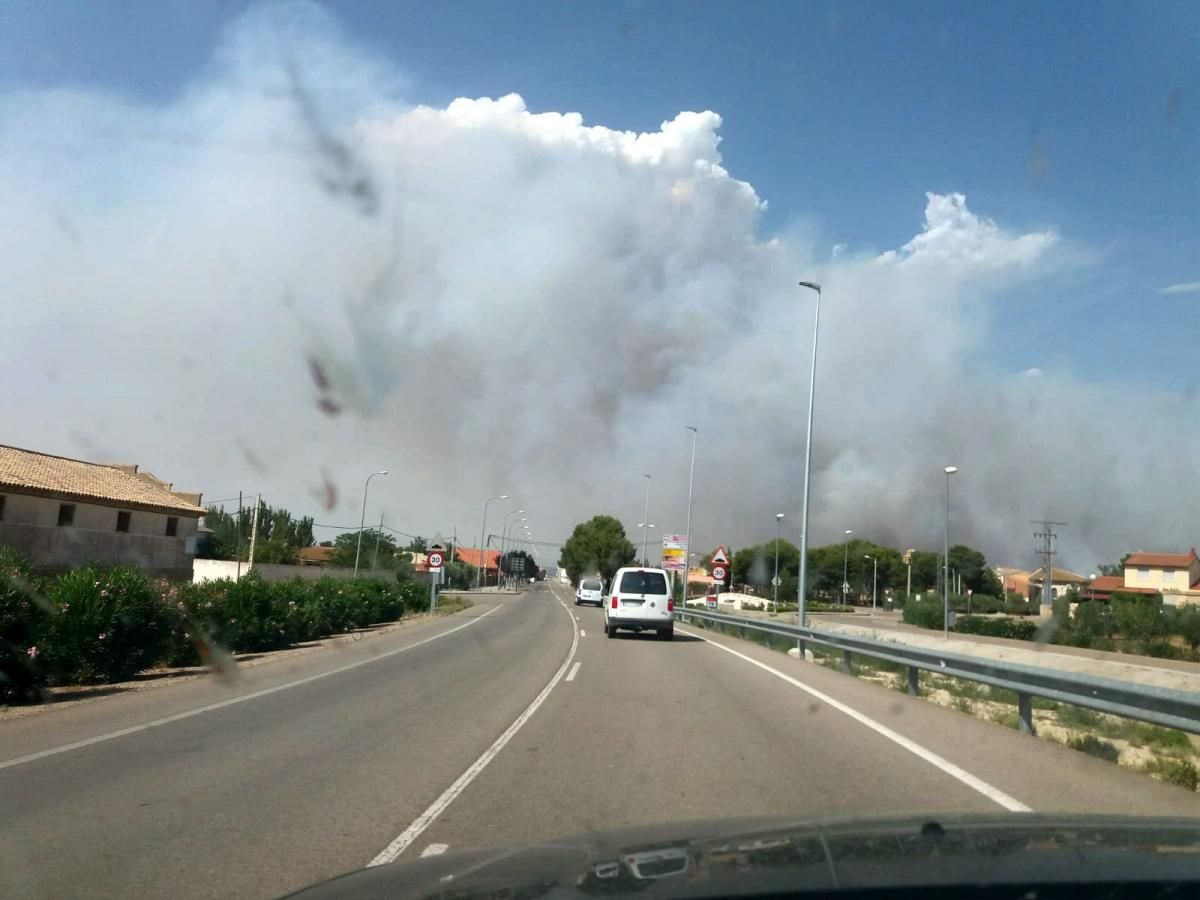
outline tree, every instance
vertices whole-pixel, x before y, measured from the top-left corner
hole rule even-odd
[[[1173,623],[1175,632],[1182,636],[1189,646],[1193,659],[1200,644],[1200,606],[1189,605],[1176,610]]]
[[[1098,564],[1097,569],[1100,574],[1106,576],[1123,576],[1126,561],[1133,554],[1125,554],[1117,564]]]
[[[571,582],[577,582],[583,574],[599,573],[609,580],[623,566],[631,564],[636,557],[637,549],[628,539],[620,522],[612,516],[598,515],[587,521],[576,525],[567,541],[562,546],[559,563],[566,569]]]
[[[745,548],[733,554],[730,566],[734,582],[762,588],[769,587],[775,572],[775,560],[776,540],[771,540],[764,544]],[[799,551],[797,547],[786,540],[780,539],[778,543],[779,549],[779,572],[782,580],[784,575],[797,573],[799,566]]]
[[[413,538],[405,549],[409,551],[423,553],[427,551],[427,540],[419,535]]]
[[[288,510],[263,504],[259,510],[258,530],[255,545],[255,561],[260,562],[290,563],[294,561],[297,549],[314,545],[313,527],[315,521],[310,517],[295,518]],[[239,556],[239,525],[240,529],[240,558],[248,561],[254,518],[253,502],[238,513],[228,513],[218,507],[210,506],[205,513],[205,525],[213,531],[197,547],[197,558],[234,559]]]
[[[376,547],[378,555],[376,566],[383,569],[396,569],[400,562],[395,540],[391,535],[376,528],[367,527],[362,533],[361,556],[359,560],[359,570],[371,568],[376,559]],[[359,532],[352,531],[339,534],[334,542],[334,552],[331,556],[331,564],[340,567],[354,567],[358,544]]]
[[[984,553],[959,543],[950,547],[949,554],[949,566],[952,573],[957,572],[961,577],[963,588],[982,593],[998,592],[999,587],[997,579],[987,568]],[[984,572],[992,574],[991,582],[985,581]],[[986,591],[985,586],[992,589]]]

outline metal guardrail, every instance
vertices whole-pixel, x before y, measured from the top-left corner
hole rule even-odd
[[[919,695],[919,671],[969,680],[1016,692],[1018,700],[1018,723],[1021,731],[1033,734],[1032,698],[1036,696],[1200,735],[1200,694],[1033,666],[846,635],[776,621],[751,619],[720,613],[676,607],[676,617],[735,629],[773,634],[796,639],[802,660],[807,642],[843,652],[843,668],[851,673],[854,654],[906,666],[908,694]]]

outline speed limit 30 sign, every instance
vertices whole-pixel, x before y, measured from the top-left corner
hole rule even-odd
[[[727,573],[725,568],[721,565],[717,565],[712,567],[712,577],[718,581],[723,581],[725,578]]]
[[[443,563],[443,558],[442,553],[436,551],[428,554],[428,566],[432,569],[438,569],[442,567]]]

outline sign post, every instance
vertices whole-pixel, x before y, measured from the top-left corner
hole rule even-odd
[[[672,534],[662,535],[661,568],[671,573],[672,583],[674,585],[679,573],[683,573],[683,590],[680,603],[686,603],[687,579],[687,568],[686,551],[687,539],[686,535]]]
[[[446,549],[443,539],[439,532],[434,538],[428,549],[427,562],[430,575],[430,615],[435,614],[437,597],[437,587],[440,582],[445,559]]]
[[[727,553],[723,545],[719,545],[712,555],[710,564],[712,578],[723,584],[729,572],[730,565]],[[730,588],[732,588],[732,579],[730,579]]]

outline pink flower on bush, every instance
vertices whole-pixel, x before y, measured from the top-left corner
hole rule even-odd
[[[35,659],[38,655],[39,651],[37,646],[32,646],[26,649],[26,653],[31,659]]]
[[[106,638],[106,632],[102,632],[98,634],[98,639],[102,641]]]

